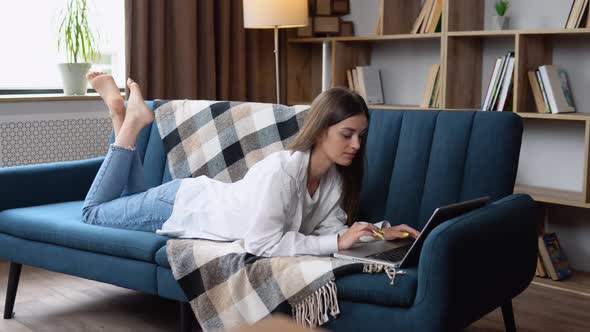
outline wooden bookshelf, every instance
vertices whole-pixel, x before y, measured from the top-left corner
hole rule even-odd
[[[590,29],[585,28],[583,29],[556,29],[534,30],[502,30],[480,31],[451,31],[446,34],[449,36],[475,36],[490,37],[504,36],[529,35],[555,35],[559,36],[564,35],[590,35]]]
[[[514,189],[514,193],[524,193],[530,195],[535,201],[547,203],[571,206],[586,208],[590,208],[590,203],[585,202],[584,193],[582,192],[567,191],[549,188],[543,188],[531,186],[520,185],[516,185]]]
[[[584,113],[568,113],[552,114],[548,113],[526,112],[518,112],[517,114],[523,118],[528,119],[537,119],[550,120],[573,121],[590,121],[590,114]]]
[[[369,42],[376,41],[399,40],[409,40],[432,39],[438,39],[442,37],[442,33],[430,33],[428,34],[408,34],[386,35],[362,36],[333,37],[301,38],[293,38],[289,39],[289,43],[310,43],[331,42],[342,41],[355,42]]]
[[[588,297],[590,298],[590,272],[574,271],[573,272],[572,276],[566,279],[559,281],[554,281],[549,278],[545,278],[535,277],[532,283],[533,284],[544,287],[582,296]]]
[[[482,85],[487,84],[488,77],[484,77],[484,56],[486,43],[498,41],[509,48],[505,51],[515,51],[513,111],[527,121],[561,121],[564,125],[585,123],[585,134],[583,184],[583,192],[571,192],[531,187],[516,187],[517,191],[528,193],[539,202],[586,208],[590,207],[590,114],[583,113],[563,114],[537,114],[527,75],[529,71],[546,64],[553,64],[554,42],[574,38],[587,43],[590,38],[590,29],[524,29],[493,31],[484,30],[485,0],[444,0],[443,5],[441,32],[429,34],[410,34],[413,23],[421,10],[420,0],[385,0],[383,8],[382,36],[366,36],[311,38],[290,38],[288,45],[288,90],[287,103],[310,103],[321,90],[321,61],[322,43],[327,42],[331,45],[332,86],[347,86],[346,70],[363,65],[371,65],[372,49],[376,44],[402,42],[420,43],[425,42],[440,42],[439,50],[442,81],[442,110],[479,109],[482,101]],[[369,108],[419,110],[417,105],[397,105],[394,100],[393,105],[371,105]]]

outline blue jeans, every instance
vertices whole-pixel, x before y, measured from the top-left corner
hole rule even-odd
[[[180,178],[149,189],[145,183],[144,170],[137,151],[117,146],[111,145],[105,159],[102,164],[87,195],[83,207],[83,216],[86,223],[94,225],[143,231],[156,232],[171,215],[175,197],[180,185]]]

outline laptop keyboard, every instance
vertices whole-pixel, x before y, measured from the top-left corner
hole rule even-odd
[[[378,259],[380,260],[392,262],[400,262],[409,250],[411,246],[412,245],[408,245],[406,246],[400,247],[368,256],[366,257],[369,258]]]

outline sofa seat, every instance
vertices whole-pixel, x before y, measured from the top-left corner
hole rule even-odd
[[[410,307],[414,302],[418,283],[417,270],[415,267],[410,269],[405,269],[406,274],[396,276],[394,285],[390,285],[390,279],[383,273],[372,274],[360,273],[342,276],[337,278],[336,282],[339,298],[347,301],[399,307]]]
[[[71,202],[59,203],[11,209],[0,212],[0,232],[28,240],[54,244],[86,251],[148,262],[155,262],[155,255],[158,249],[162,248],[168,238],[157,235],[153,233],[124,230],[90,225],[83,222],[82,211],[83,201],[73,201]]]

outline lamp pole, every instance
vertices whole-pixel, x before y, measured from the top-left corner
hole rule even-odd
[[[280,89],[279,58],[279,28],[275,24],[274,29],[274,42],[275,64],[275,68],[276,88],[276,92],[277,104],[280,104]]]

